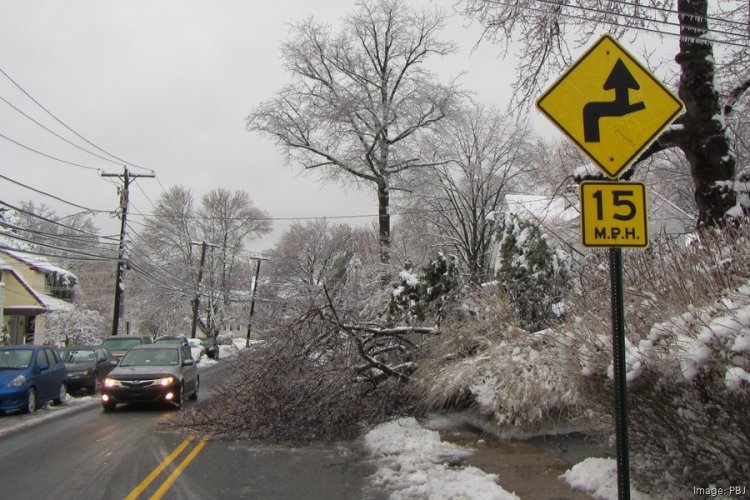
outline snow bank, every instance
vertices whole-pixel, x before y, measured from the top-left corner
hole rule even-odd
[[[587,492],[597,499],[603,500],[618,499],[617,478],[617,467],[615,459],[593,458],[589,458],[577,464],[560,477],[566,481],[572,488]],[[651,497],[631,488],[630,492],[632,500],[649,500]]]
[[[378,469],[371,479],[373,485],[391,491],[391,498],[397,499],[426,498],[438,500],[443,499],[464,499],[494,500],[517,499],[518,497],[505,491],[495,483],[496,476],[487,474],[475,467],[453,465],[472,454],[472,450],[450,443],[442,442],[438,432],[422,428],[414,418],[408,417],[382,424],[365,435],[365,446],[377,461]]]

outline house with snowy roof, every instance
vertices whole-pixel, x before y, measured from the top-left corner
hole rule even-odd
[[[71,308],[74,294],[74,288],[78,280],[74,274],[56,265],[47,259],[19,250],[2,249],[0,253],[0,311],[2,331],[0,340],[12,344],[26,344],[35,343],[38,334],[44,331],[45,323],[45,314],[52,311]]]

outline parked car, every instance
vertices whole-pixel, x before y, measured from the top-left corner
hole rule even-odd
[[[67,375],[67,386],[69,391],[76,391],[82,389],[86,389],[89,395],[97,392],[103,380],[113,367],[112,361],[113,357],[109,350],[103,347],[91,346],[79,346],[77,347],[68,347],[60,352],[60,356],[65,364]]]
[[[109,350],[115,360],[119,361],[129,349],[137,345],[152,344],[153,342],[152,338],[147,335],[137,336],[127,335],[110,336],[102,342],[101,346]]]
[[[187,338],[183,335],[178,335],[176,336],[162,336],[155,339],[154,343],[167,343],[171,344],[187,346],[189,347],[189,343]]]
[[[65,365],[55,350],[47,346],[37,345],[14,345],[10,346],[0,346],[0,411],[20,410],[27,413],[32,412],[49,401],[59,404],[64,404],[67,398],[66,373]]]
[[[197,400],[199,389],[199,376],[196,364],[185,346],[159,343],[148,345],[139,345],[131,348],[105,379],[101,389],[101,399],[104,411],[114,410],[118,403],[161,403],[181,407],[185,396],[192,400]]]

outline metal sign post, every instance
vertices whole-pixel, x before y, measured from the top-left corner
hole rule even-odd
[[[684,104],[674,95],[644,66],[621,46],[611,35],[605,34],[586,51],[536,102],[537,108],[565,134],[611,181],[583,182],[581,188],[582,244],[587,247],[609,248],[611,287],[616,447],[617,451],[618,497],[624,500],[630,500],[630,483],[626,378],[622,247],[646,248],[648,244],[648,226],[644,184],[618,182],[620,176],[675,118],[684,112]]]
[[[609,248],[611,284],[611,305],[613,356],[613,364],[615,412],[616,450],[617,454],[618,494],[620,499],[630,499],[628,425],[626,379],[624,316],[624,304],[622,258],[622,248]]]

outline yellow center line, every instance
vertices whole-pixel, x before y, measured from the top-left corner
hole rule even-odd
[[[205,445],[208,438],[204,436],[188,455],[175,469],[154,494],[150,498],[150,500],[159,500],[167,491],[177,479],[184,470],[201,450]]]
[[[166,467],[178,456],[179,456],[193,439],[193,436],[189,436],[163,461],[124,499],[127,500],[135,500]]]

